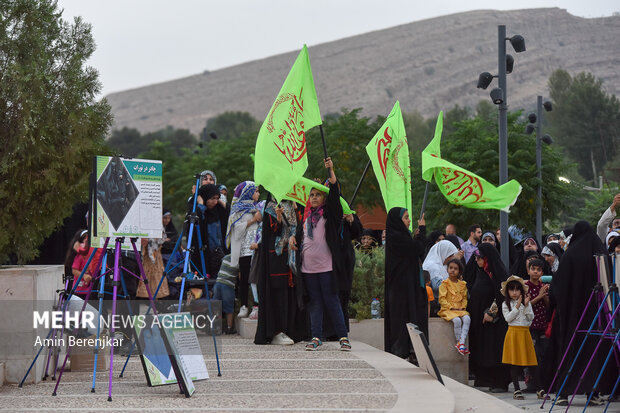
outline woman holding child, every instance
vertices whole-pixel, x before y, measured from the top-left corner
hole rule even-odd
[[[510,376],[508,366],[502,364],[502,356],[504,337],[508,327],[501,311],[501,306],[504,299],[501,293],[501,283],[508,278],[506,269],[496,248],[488,243],[481,243],[477,250],[472,257],[477,262],[478,268],[475,279],[471,288],[468,309],[471,317],[470,338],[470,355],[471,369],[475,376],[475,386],[489,386],[492,393],[506,392],[510,381]]]

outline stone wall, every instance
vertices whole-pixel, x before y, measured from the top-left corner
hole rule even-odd
[[[56,290],[63,288],[62,279],[64,268],[60,264],[51,266],[37,266],[7,267],[0,269],[0,335],[0,362],[4,362],[4,375],[7,383],[19,383],[32,362],[40,347],[35,346],[35,341],[37,336],[43,339],[47,336],[49,330],[43,328],[33,329],[33,310],[46,311],[52,310],[52,306],[57,296]],[[47,358],[47,349],[43,349],[25,383],[39,382],[43,375]]]

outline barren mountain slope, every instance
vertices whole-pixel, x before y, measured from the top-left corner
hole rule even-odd
[[[436,115],[440,109],[450,109],[454,104],[473,106],[481,99],[489,99],[487,91],[476,89],[477,76],[481,71],[497,72],[497,24],[506,24],[508,37],[518,33],[526,39],[527,52],[517,54],[507,44],[507,51],[515,57],[515,70],[508,77],[508,101],[510,108],[533,107],[538,94],[547,95],[546,82],[553,69],[563,68],[572,73],[587,71],[602,79],[608,92],[620,95],[620,16],[590,19],[572,16],[564,9],[551,8],[510,11],[481,10],[444,16],[373,32],[311,47],[309,51],[321,113],[337,112],[342,108],[364,107],[364,115],[388,114],[395,100],[399,99],[404,112],[416,110],[426,116]],[[207,119],[227,110],[247,111],[260,120],[264,119],[299,51],[287,53],[218,70],[136,89],[115,93],[107,96],[115,117],[114,128],[133,127],[143,132],[155,131],[170,125],[197,133],[201,131]]]

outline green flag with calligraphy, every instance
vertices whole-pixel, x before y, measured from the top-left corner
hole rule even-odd
[[[306,140],[306,131],[313,127],[322,123],[307,49],[304,45],[284,83],[261,128],[258,135],[255,150],[255,158],[254,181],[269,190],[280,201],[284,196],[303,175],[308,166]]]
[[[388,213],[393,207],[404,207],[412,214],[412,198],[409,153],[405,129],[399,102],[397,101],[385,122],[366,147],[367,153],[370,159],[381,190],[386,209]]]
[[[329,192],[329,188],[308,178],[302,177],[292,188],[291,190],[284,195],[283,199],[291,200],[300,204],[306,207],[310,192],[314,188],[327,193]],[[344,199],[345,198],[340,197],[340,201],[344,214],[351,214],[355,213]]]
[[[450,203],[474,209],[495,209],[509,212],[510,207],[514,205],[521,191],[522,187],[516,180],[512,180],[500,186],[496,187],[484,179],[469,171],[441,158],[440,146],[443,127],[443,112],[440,112],[437,120],[434,138],[422,152],[422,178],[430,182],[433,176],[441,192]]]

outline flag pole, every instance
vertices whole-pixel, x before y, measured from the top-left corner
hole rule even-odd
[[[364,180],[369,168],[371,164],[371,160],[369,160],[366,165],[361,177],[356,187],[353,195],[350,202],[349,203],[350,207],[353,203],[357,195],[363,181]]]
[[[426,182],[425,192],[424,193],[423,200],[421,208],[420,217],[419,219],[421,220],[423,215],[424,215],[426,204],[428,194],[429,190],[429,186],[430,182]]]
[[[322,141],[324,152],[324,157],[326,160],[329,156],[328,155],[325,137],[324,134],[324,132],[322,124],[319,126]],[[331,168],[328,168],[328,176],[331,176]]]

